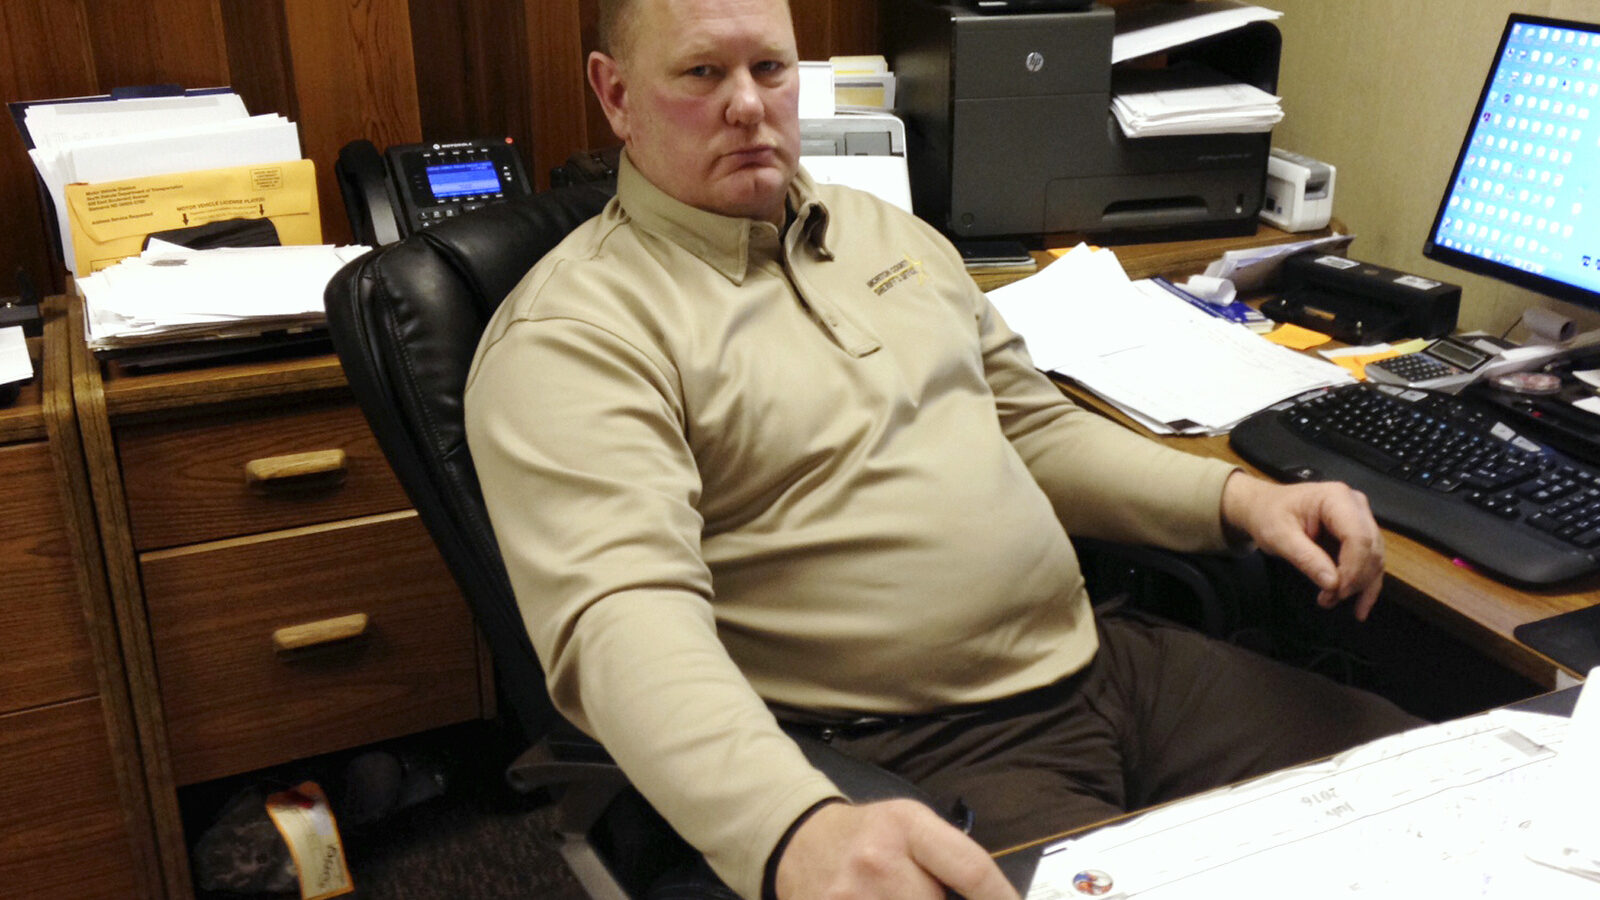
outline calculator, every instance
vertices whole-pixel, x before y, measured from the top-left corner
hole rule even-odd
[[[1369,363],[1365,368],[1369,379],[1380,382],[1452,391],[1476,379],[1487,364],[1500,355],[1495,348],[1502,351],[1510,346],[1500,347],[1498,342],[1487,344],[1482,337],[1471,343],[1458,338],[1446,337],[1434,341],[1421,350]]]

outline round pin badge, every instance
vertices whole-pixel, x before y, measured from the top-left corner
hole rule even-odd
[[[1107,873],[1100,870],[1088,869],[1073,875],[1072,883],[1074,890],[1081,894],[1091,896],[1102,896],[1108,894],[1113,886],[1113,878]]]
[[[1562,380],[1554,374],[1535,372],[1515,372],[1496,376],[1490,381],[1496,388],[1515,393],[1531,395],[1547,395],[1559,392]]]

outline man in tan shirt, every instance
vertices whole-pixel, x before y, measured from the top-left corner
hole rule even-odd
[[[558,709],[604,743],[645,796],[741,896],[941,897],[944,884],[975,900],[1015,896],[980,844],[908,800],[854,806],[801,756],[779,719],[834,737],[842,749],[904,772],[942,799],[966,798],[990,849],[1402,728],[1411,720],[1386,704],[1178,630],[1094,620],[1068,534],[1210,551],[1250,541],[1291,561],[1319,586],[1324,606],[1349,598],[1364,618],[1381,585],[1382,540],[1361,496],[1338,484],[1279,486],[1155,444],[1066,402],[967,276],[956,251],[927,224],[855,190],[817,186],[798,166],[796,51],[786,0],[607,0],[601,4],[603,52],[590,55],[589,80],[625,148],[616,200],[537,264],[488,325],[466,392],[469,440],[509,573]],[[1040,749],[1049,764],[1031,766],[1017,747]],[[1312,539],[1337,541],[1337,561]],[[1017,742],[1018,728],[1049,739]]]

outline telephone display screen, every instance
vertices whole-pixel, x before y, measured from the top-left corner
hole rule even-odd
[[[440,200],[475,195],[495,195],[502,192],[501,184],[493,162],[486,160],[458,163],[430,165],[425,169],[429,187],[435,198]]]

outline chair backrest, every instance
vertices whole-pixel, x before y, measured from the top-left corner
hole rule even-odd
[[[543,734],[555,717],[544,689],[543,675],[521,619],[489,521],[465,437],[462,394],[475,349],[489,318],[532,265],[576,227],[599,211],[611,195],[604,189],[582,184],[490,206],[365,255],[345,266],[329,283],[324,296],[331,336],[353,393],[388,460],[461,589],[489,645],[500,677],[501,698],[531,739]]]

